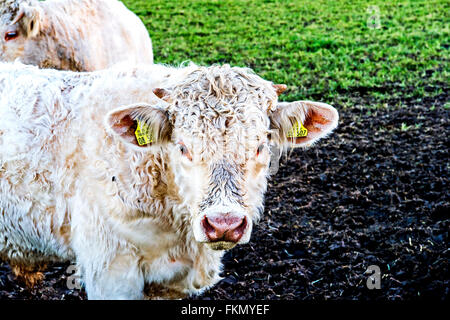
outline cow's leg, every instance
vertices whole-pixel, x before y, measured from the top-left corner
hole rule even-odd
[[[138,265],[138,261],[135,257],[129,256],[116,256],[106,267],[102,269],[98,266],[94,256],[92,261],[86,261],[81,265],[82,277],[89,300],[90,299],[96,300],[111,299],[124,299],[128,300],[144,298],[144,279]]]
[[[77,263],[81,273],[81,278],[84,284],[89,299],[99,300],[106,299],[144,299],[144,279],[142,271],[139,265],[140,257],[133,253],[133,249],[124,242],[118,243],[118,239],[114,239],[113,231],[98,225],[99,230],[80,230],[75,234],[74,239],[73,246],[77,259]]]
[[[101,200],[104,198],[96,194],[103,188],[95,186],[88,186],[83,192],[74,197],[71,204],[73,208],[71,224],[72,232],[71,246],[75,254],[81,280],[85,287],[88,298],[96,300],[108,299],[144,299],[144,278],[140,263],[141,258],[136,252],[136,247],[124,239],[120,234],[105,217],[113,216],[117,213],[105,213],[105,208],[120,208],[120,202],[114,204],[113,199],[104,204]],[[92,199],[85,195],[93,196]]]

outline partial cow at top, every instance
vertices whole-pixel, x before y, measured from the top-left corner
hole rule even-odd
[[[36,65],[42,68],[52,68],[62,70],[85,71],[92,71],[107,68],[115,64],[125,62],[134,64],[147,63],[153,63],[152,43],[147,30],[140,19],[119,1],[113,0],[49,0],[45,1],[27,0],[0,0],[0,61],[11,62],[17,59],[26,64]]]

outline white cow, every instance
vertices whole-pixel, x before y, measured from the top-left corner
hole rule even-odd
[[[89,71],[104,69],[121,62],[135,63],[153,63],[152,43],[147,31],[140,19],[120,2],[116,0],[49,0],[45,1],[29,0],[0,0],[0,61],[11,62],[17,59],[26,64],[30,64],[45,68],[53,68],[62,70]]]
[[[77,262],[89,299],[104,299],[176,298],[198,293],[218,282],[224,250],[249,241],[252,226],[263,210],[263,195],[266,190],[271,144],[287,147],[308,146],[332,131],[337,126],[338,112],[327,104],[305,101],[279,103],[277,94],[285,88],[262,79],[249,69],[225,66],[200,67],[193,64],[178,68],[150,65],[129,69],[115,69],[84,73],[40,69],[30,66],[0,63],[0,256],[11,263],[16,273],[32,282],[36,280],[35,268],[48,262],[72,260]]]

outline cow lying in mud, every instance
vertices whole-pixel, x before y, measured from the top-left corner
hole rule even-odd
[[[263,80],[249,69],[225,66],[200,67],[193,64],[179,68],[151,65],[130,69],[113,69],[88,73],[78,73],[39,69],[17,63],[0,65],[0,258],[10,262],[16,272],[25,278],[33,279],[35,268],[48,262],[73,260],[77,262],[89,299],[104,299],[178,298],[191,294],[198,294],[218,281],[224,250],[249,241],[252,226],[263,210],[263,196],[266,190],[271,145],[286,147],[308,146],[327,134],[337,126],[338,112],[327,104],[305,101],[278,103],[278,95],[285,87]]]
[[[22,63],[34,65],[44,68],[51,68],[63,70],[84,71],[100,70],[121,62],[138,63],[153,63],[152,43],[147,31],[140,19],[119,1],[115,0],[47,0],[42,2],[35,0],[0,0],[0,61],[9,62],[19,59]]]

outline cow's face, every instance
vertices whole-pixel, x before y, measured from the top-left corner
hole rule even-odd
[[[35,38],[39,34],[41,27],[41,22],[43,13],[41,8],[37,5],[33,7],[25,2],[21,2],[19,7],[19,1],[6,1],[0,4],[0,61],[12,62],[17,59],[26,64],[39,64],[38,56],[43,54],[36,46]]]
[[[282,148],[288,146],[306,146],[328,133],[337,125],[337,111],[329,105],[310,102],[278,103],[278,94],[282,88],[260,78],[247,69],[216,66],[197,70],[181,83],[173,88],[154,90],[162,103],[158,106],[130,106],[113,111],[106,120],[113,132],[136,148],[152,148],[159,144],[164,144],[164,150],[168,152],[170,164],[181,199],[189,209],[189,217],[195,239],[219,250],[228,249],[239,243],[245,243],[249,241],[253,223],[263,210],[263,196],[266,189],[272,145],[277,145]],[[135,133],[138,123],[141,128],[150,128],[152,142],[140,145]],[[292,136],[292,129],[299,121],[310,132],[305,136]]]

